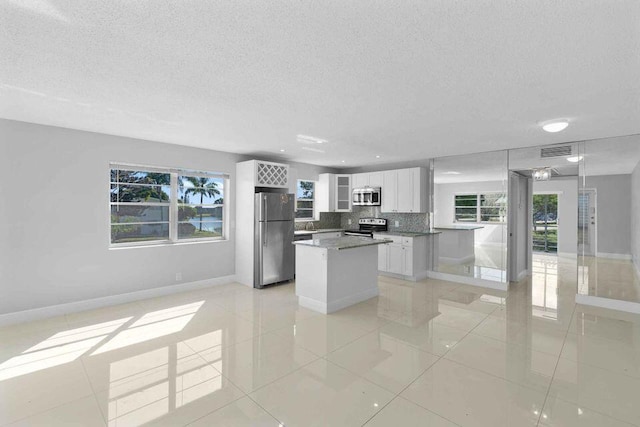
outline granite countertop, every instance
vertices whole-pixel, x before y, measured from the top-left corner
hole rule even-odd
[[[485,227],[483,226],[472,226],[454,225],[451,225],[447,226],[440,226],[433,228],[436,230],[442,230],[461,231],[467,231],[481,229]]]
[[[339,232],[344,231],[344,229],[336,228],[334,229],[327,229],[307,230],[296,230],[294,231],[294,235],[303,235],[321,233],[335,232]]]
[[[374,232],[375,235],[383,235],[407,237],[414,237],[432,235],[436,234],[440,234],[443,232],[434,230],[435,231],[394,231],[378,232]]]
[[[391,243],[392,241],[388,239],[374,239],[365,237],[349,236],[344,237],[321,239],[303,240],[294,242],[295,245],[302,245],[320,248],[339,250],[358,248],[361,247]]]

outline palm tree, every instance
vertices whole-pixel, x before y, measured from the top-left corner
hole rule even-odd
[[[194,186],[187,189],[184,194],[185,196],[185,203],[188,202],[188,196],[191,194],[200,195],[200,224],[199,231],[202,231],[202,220],[203,216],[202,205],[204,196],[211,197],[219,195],[220,191],[217,187],[217,182],[209,182],[209,178],[203,177],[188,177],[182,177],[190,182]]]

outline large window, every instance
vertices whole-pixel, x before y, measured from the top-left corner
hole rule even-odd
[[[296,199],[296,220],[314,220],[314,212],[315,182],[306,180],[298,180],[297,184]]]
[[[143,167],[134,167],[123,165],[112,165],[110,184],[111,244],[141,244],[209,239],[223,239],[225,227],[224,208],[224,196],[226,176],[221,174]]]
[[[454,196],[454,204],[455,208],[454,221],[457,222],[480,223],[504,223],[506,215],[506,197],[504,193],[474,193],[470,194],[458,194]]]

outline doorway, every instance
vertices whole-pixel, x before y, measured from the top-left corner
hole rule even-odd
[[[559,232],[558,227],[559,223],[558,212],[558,194],[544,193],[534,193],[532,203],[532,222],[533,226],[532,235],[533,252],[543,252],[547,254],[557,254],[558,250],[558,238]]]

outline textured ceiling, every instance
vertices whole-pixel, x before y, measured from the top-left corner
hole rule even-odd
[[[241,153],[272,153],[289,159],[323,165],[345,167],[639,133],[640,121],[640,3],[636,0],[538,0],[318,1],[262,1],[0,0],[0,117],[31,122]],[[571,126],[559,135],[542,132],[536,122],[559,117],[570,118]],[[295,141],[297,133],[329,140],[312,148]]]

